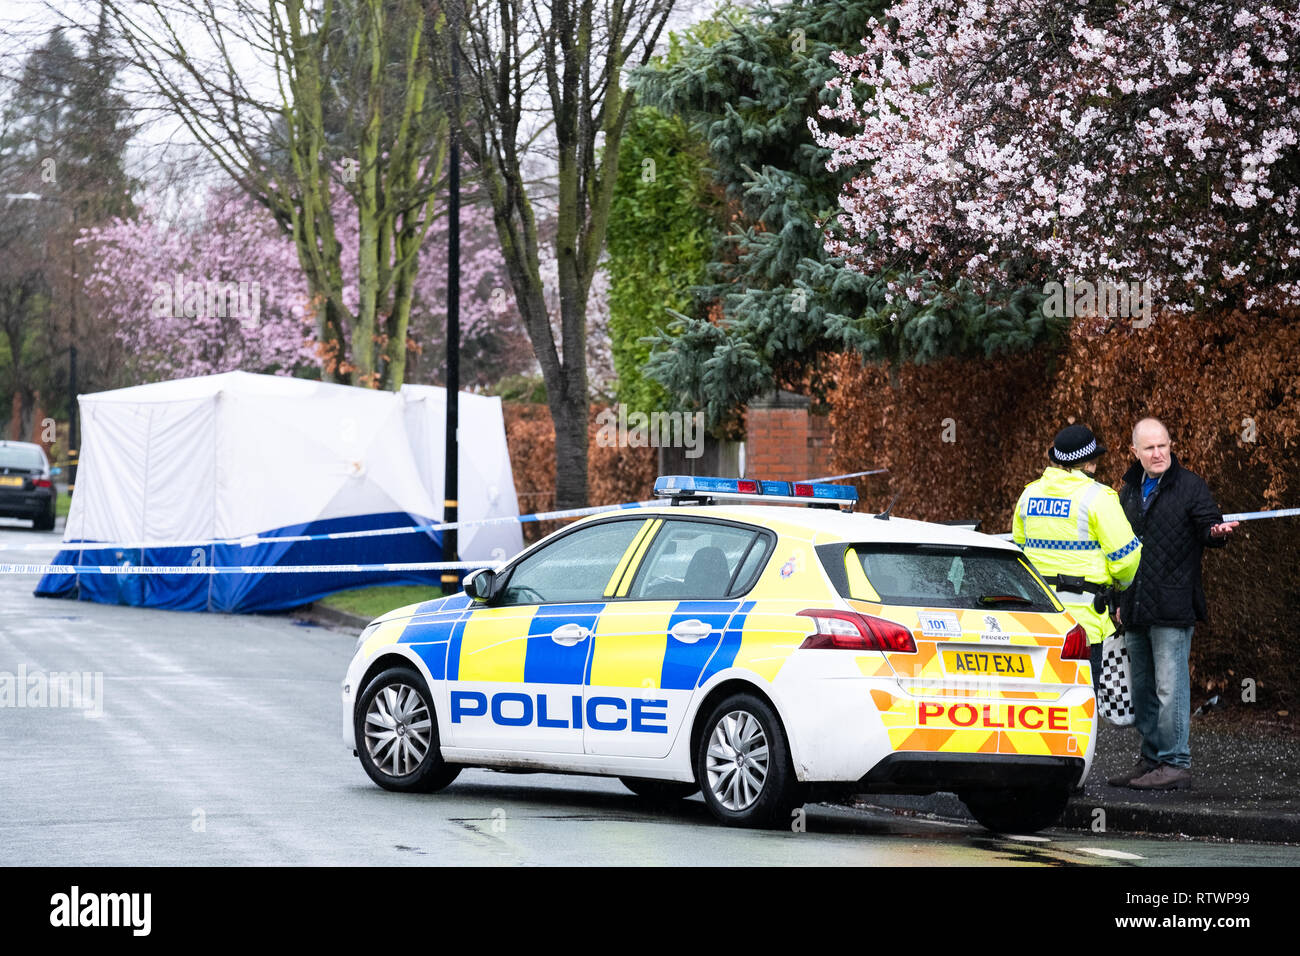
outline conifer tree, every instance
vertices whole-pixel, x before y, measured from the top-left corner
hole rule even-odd
[[[1062,331],[1065,322],[1046,319],[1037,307],[1043,294],[1018,282],[1016,262],[1006,262],[1005,279],[978,292],[969,284],[888,267],[869,275],[824,251],[828,231],[834,231],[839,195],[850,174],[827,172],[829,150],[815,144],[807,120],[832,99],[826,82],[840,74],[831,52],[858,49],[869,21],[887,5],[883,0],[797,0],[782,4],[762,3],[748,11],[726,8],[717,17],[727,28],[720,37],[686,43],[672,64],[638,71],[635,84],[642,101],[687,121],[707,145],[710,160],[736,214],[730,234],[719,237],[710,284],[700,290],[699,301],[721,304],[720,322],[705,308],[678,314],[676,324],[656,333],[646,373],[683,399],[704,409],[715,427],[751,398],[780,385],[818,391],[817,356],[829,351],[856,350],[869,360],[925,362],[947,356],[988,355],[1027,348]]]

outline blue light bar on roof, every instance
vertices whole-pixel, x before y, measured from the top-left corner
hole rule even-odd
[[[798,498],[812,498],[816,500],[825,500],[849,503],[857,503],[859,494],[854,486],[817,483],[795,482],[792,487],[794,496]]]
[[[687,498],[720,497],[764,500],[777,502],[810,504],[816,502],[837,504],[841,506],[852,506],[858,502],[857,490],[853,486],[815,483],[793,483],[782,481],[675,475],[658,477],[653,492],[656,497]]]

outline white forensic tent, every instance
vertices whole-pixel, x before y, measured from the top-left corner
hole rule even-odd
[[[460,392],[458,408],[458,521],[468,521],[515,516],[519,513],[500,397]],[[446,389],[436,386],[404,385],[400,393],[405,400],[408,433],[417,468],[436,510],[435,517],[442,521],[445,496],[445,461]],[[523,549],[522,525],[512,520],[458,530],[457,552],[462,560],[506,560]]]
[[[65,542],[164,542],[162,547],[65,550],[55,564],[212,565],[275,565],[404,563],[441,560],[441,536],[433,532],[338,540],[203,546],[164,544],[257,536],[310,535],[429,524],[441,514],[417,468],[408,431],[406,397],[398,394],[291,378],[234,372],[132,387],[80,397],[83,441],[76,489],[65,531]],[[368,572],[193,575],[46,575],[36,592],[100,601],[193,610],[262,611],[297,606],[339,589],[377,583],[437,583],[440,572]]]

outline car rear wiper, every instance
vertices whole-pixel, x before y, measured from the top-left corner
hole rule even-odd
[[[995,594],[993,595],[985,595],[978,598],[979,603],[983,605],[988,605],[1006,603],[1011,603],[1025,605],[1029,606],[1034,604],[1033,600],[1017,595]]]

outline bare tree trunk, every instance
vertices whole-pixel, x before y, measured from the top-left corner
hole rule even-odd
[[[439,0],[439,11],[454,3],[450,21],[465,25],[458,34],[445,21],[429,16],[431,46],[438,77],[445,93],[453,56],[463,64],[465,112],[450,111],[492,203],[496,228],[519,310],[543,375],[556,434],[556,504],[560,509],[587,505],[589,403],[586,354],[588,298],[605,240],[620,142],[632,100],[620,87],[622,71],[633,57],[642,63],[651,55],[673,6],[673,0],[647,0],[633,5],[619,0]],[[521,159],[536,141],[528,126],[543,113],[556,145],[555,248],[559,301],[559,342],[554,334],[541,274],[541,243]],[[550,109],[534,108],[526,93],[543,88]]]
[[[315,309],[323,379],[373,387],[401,388],[406,366],[406,337],[418,251],[431,223],[446,147],[447,117],[426,100],[430,74],[423,0],[231,0],[230,6],[171,4],[158,0],[104,0],[135,65],[153,85],[165,108],[177,117],[223,171],[270,211],[294,241]],[[355,203],[359,234],[356,310],[349,308],[342,291],[354,278],[343,274],[336,216],[344,192]],[[256,51],[276,85],[268,100],[244,80],[248,65],[238,54]],[[200,62],[181,39],[194,30],[214,44],[210,61]]]

